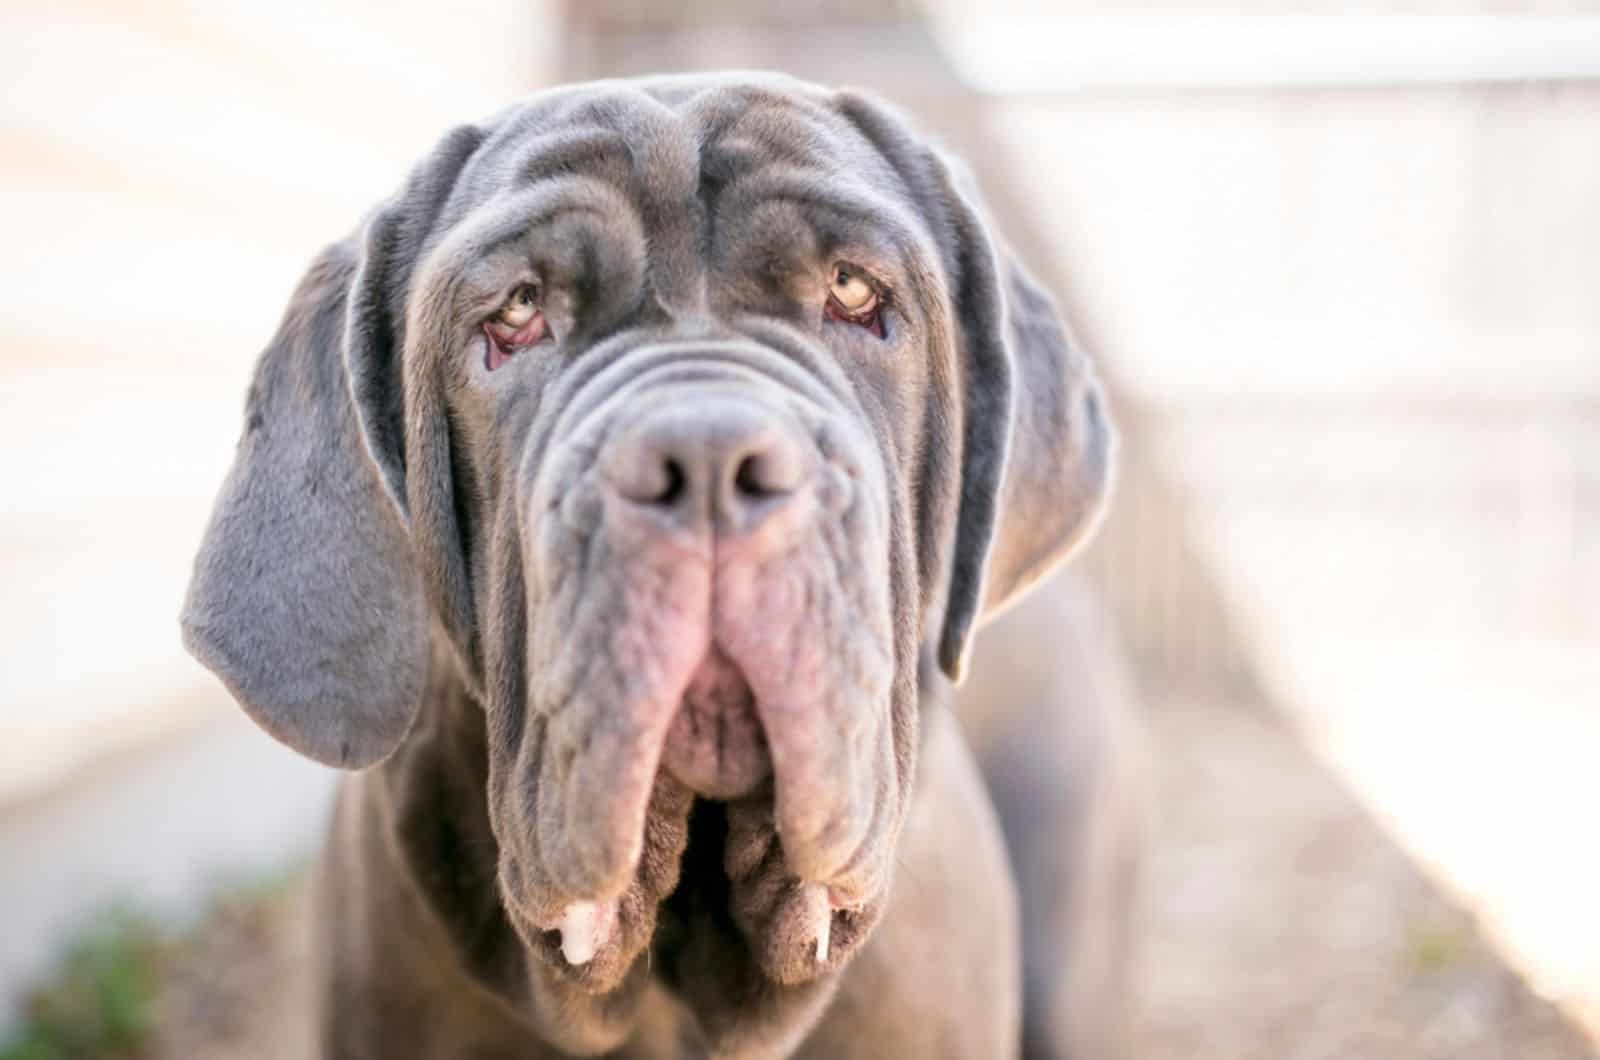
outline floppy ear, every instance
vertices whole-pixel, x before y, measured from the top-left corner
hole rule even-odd
[[[934,183],[954,244],[953,284],[962,356],[964,399],[960,497],[938,659],[949,678],[960,681],[976,625],[1020,596],[1091,535],[1107,503],[1113,476],[1115,439],[1099,384],[1086,355],[1070,338],[1051,298],[991,233],[969,179],[958,166],[930,151]]]
[[[1087,356],[1071,339],[1051,298],[1008,251],[994,239],[964,175],[941,159],[938,165],[961,261],[956,304],[964,347],[965,391],[961,496],[939,656],[940,666],[953,681],[961,678],[975,625],[1013,602],[1090,537],[1106,507],[1113,478],[1115,436],[1100,387]]]
[[[261,356],[247,400],[244,431],[199,550],[181,621],[184,642],[193,655],[217,674],[249,715],[281,742],[325,764],[357,769],[381,760],[399,744],[413,722],[427,675],[430,620],[408,531],[404,454],[403,309],[412,264],[464,162],[483,137],[481,129],[454,130],[414,173],[403,191],[371,217],[361,236],[332,246],[315,261],[295,292],[276,335]]]
[[[1089,359],[1066,330],[1054,301],[1010,253],[1002,251],[1002,298],[1005,303],[1005,341],[1011,355],[1014,386],[1013,415],[1000,504],[1000,529],[989,557],[984,586],[982,610],[985,622],[1020,596],[1091,537],[1106,509],[1114,479],[1116,438],[1102,390]]]

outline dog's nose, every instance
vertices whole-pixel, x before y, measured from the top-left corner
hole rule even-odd
[[[710,525],[721,536],[750,533],[770,516],[790,506],[810,480],[811,468],[805,436],[786,417],[748,401],[720,397],[697,398],[686,395],[644,415],[636,423],[622,427],[608,443],[600,459],[603,474],[613,492],[674,528],[696,531]]]

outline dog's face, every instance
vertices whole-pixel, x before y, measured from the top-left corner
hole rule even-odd
[[[312,271],[258,372],[239,456],[203,548],[185,617],[186,639],[268,730],[316,759],[353,768],[379,760],[405,737],[425,692],[428,659],[445,660],[486,714],[488,804],[504,905],[530,952],[596,991],[619,983],[649,939],[657,906],[675,884],[693,800],[724,802],[732,914],[763,971],[780,983],[804,982],[847,961],[878,918],[913,777],[922,658],[956,673],[976,620],[1034,579],[1085,535],[1109,481],[1110,439],[1092,379],[1035,287],[996,252],[943,161],[876,103],[780,79],[700,78],[563,89],[451,134],[354,241],[332,249]]]

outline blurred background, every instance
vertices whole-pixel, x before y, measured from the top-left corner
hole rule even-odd
[[[295,873],[316,848],[334,778],[259,735],[178,644],[175,616],[208,506],[231,457],[249,370],[311,254],[348,231],[446,126],[565,79],[735,66],[772,68],[886,94],[973,163],[1002,227],[1062,302],[1108,377],[1125,440],[1121,495],[1095,546],[1078,562],[1113,615],[1133,663],[1152,746],[1154,797],[1141,1050],[1170,1057],[1590,1057],[1600,1036],[1600,20],[1575,5],[1341,4],[1342,15],[1262,0],[1229,17],[1196,16],[1184,3],[1141,5],[1137,18],[1094,3],[697,0],[670,8],[621,0],[397,4],[160,0],[142,5],[0,3],[0,755],[0,1044],[0,1056],[272,1056],[272,1002],[296,976]]]

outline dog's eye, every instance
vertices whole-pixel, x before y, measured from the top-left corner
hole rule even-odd
[[[880,312],[880,295],[876,286],[863,275],[848,265],[842,263],[834,266],[825,312],[828,318],[862,326],[882,338],[884,333]]]
[[[871,283],[861,276],[854,273],[846,266],[835,266],[834,275],[830,285],[830,297],[840,310],[850,316],[858,316],[870,313],[876,308],[878,295]]]
[[[525,283],[518,286],[494,316],[483,325],[487,339],[486,366],[490,371],[495,370],[516,354],[544,338],[546,331],[545,317],[539,307],[540,291],[536,284]]]
[[[496,319],[501,324],[514,330],[519,329],[529,322],[538,311],[538,289],[531,284],[522,284],[514,292],[499,312]]]

